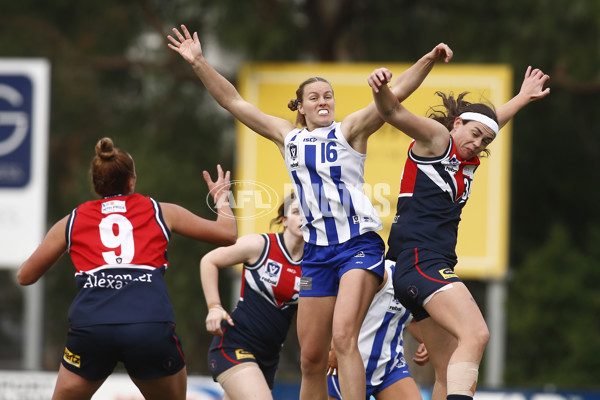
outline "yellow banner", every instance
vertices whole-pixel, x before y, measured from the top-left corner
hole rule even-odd
[[[490,146],[491,156],[483,159],[476,173],[471,196],[463,211],[457,248],[459,262],[455,272],[464,279],[502,278],[506,273],[508,256],[511,124],[503,128],[498,137]],[[272,64],[246,64],[240,73],[239,90],[244,98],[264,112],[294,122],[297,115],[286,107],[300,83],[311,76],[320,76],[332,83],[336,101],[336,121],[340,121],[347,115],[365,106],[372,101],[372,95],[366,79],[379,64],[345,64],[341,63],[307,64],[294,63]],[[239,234],[270,232],[270,222],[283,198],[292,188],[282,157],[275,145],[238,122],[236,163],[233,188],[233,207],[239,220]],[[425,116],[429,108],[441,103],[436,91],[459,93],[468,91],[468,101],[490,103],[498,107],[512,97],[512,70],[506,65],[470,65],[450,64],[436,66],[418,90],[403,103],[415,114]],[[369,139],[367,159],[365,169],[365,193],[369,195],[384,224],[383,230],[379,232],[386,242],[395,212],[397,194],[410,138],[394,128],[386,124]],[[397,77],[410,64],[385,64]]]

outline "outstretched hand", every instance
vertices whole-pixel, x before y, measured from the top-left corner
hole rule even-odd
[[[221,165],[217,165],[217,181],[213,182],[209,172],[205,170],[203,172],[203,176],[209,188],[209,192],[215,200],[215,204],[219,205],[223,202],[227,202],[230,191],[231,184],[230,179],[230,171],[224,172]]]
[[[373,71],[367,80],[369,84],[373,91],[373,92],[378,93],[380,88],[384,85],[388,84],[391,80],[392,76],[392,72],[385,68],[378,68]]]
[[[197,32],[194,32],[193,36],[191,36],[185,25],[181,25],[182,35],[177,28],[171,29],[177,38],[178,39],[173,38],[170,34],[168,38],[171,43],[168,43],[168,47],[177,52],[188,62],[191,64],[198,57],[202,57],[202,49]]]
[[[453,52],[448,45],[444,43],[440,43],[430,52],[430,56],[434,62],[445,61],[443,62],[447,63],[451,60],[453,56]]]
[[[522,85],[520,90],[519,95],[526,96],[528,97],[529,101],[534,101],[542,98],[546,96],[550,93],[550,88],[544,89],[544,86],[550,78],[549,75],[545,74],[539,69],[532,69],[530,65],[526,71]]]

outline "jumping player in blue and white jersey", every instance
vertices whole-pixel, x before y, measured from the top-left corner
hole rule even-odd
[[[185,360],[179,339],[175,332],[175,323],[171,304],[163,276],[169,266],[166,249],[172,232],[218,245],[226,245],[234,242],[237,236],[236,222],[228,203],[229,175],[218,166],[218,180],[214,183],[206,170],[203,176],[217,204],[218,216],[216,221],[206,220],[175,204],[158,202],[150,198],[134,192],[137,177],[133,160],[129,153],[115,147],[111,138],[103,138],[96,145],[96,155],[92,162],[91,172],[94,189],[101,199],[85,202],[53,226],[37,249],[22,265],[17,275],[20,285],[34,284],[67,250],[76,270],[75,276],[78,293],[69,310],[69,333],[53,396],[53,400],[78,400],[89,399],[112,372],[118,361],[122,362],[131,378],[147,400],[173,399],[182,400],[186,399],[187,381]]]
[[[488,329],[481,313],[469,291],[453,271],[457,261],[455,250],[461,211],[469,197],[475,171],[479,163],[479,156],[487,151],[487,147],[497,136],[499,131],[519,110],[532,101],[545,97],[550,91],[543,88],[549,77],[539,70],[528,67],[519,93],[496,111],[484,104],[466,102],[464,92],[456,98],[438,92],[443,101],[442,108],[433,108],[429,118],[416,116],[406,109],[398,98],[386,87],[392,76],[388,69],[376,69],[369,78],[378,111],[386,121],[414,139],[410,147],[401,182],[396,215],[390,235],[387,258],[397,262],[394,283],[396,296],[411,312],[417,321],[436,373],[436,379],[432,396],[434,400],[464,400],[473,398],[478,377],[478,367],[489,338]]]
[[[324,78],[311,78],[302,83],[287,108],[297,112],[296,123],[266,114],[242,98],[233,85],[221,75],[205,60],[197,33],[191,35],[184,25],[181,32],[173,28],[174,37],[169,36],[169,47],[180,54],[190,64],[208,91],[218,103],[249,128],[275,143],[285,160],[290,177],[300,200],[306,245],[302,267],[302,281],[298,314],[298,336],[301,348],[302,378],[300,400],[326,399],[327,393],[326,373],[330,338],[335,342],[343,391],[346,400],[359,399],[365,387],[365,377],[359,350],[356,344],[361,324],[383,274],[383,254],[386,246],[376,232],[382,225],[362,188],[368,138],[384,124],[372,102],[366,107],[347,116],[340,122],[335,122],[335,103],[333,89]],[[451,59],[451,51],[445,44],[440,44],[421,59],[394,82],[392,89],[398,97],[405,98],[417,88],[436,62]]]
[[[378,400],[392,399],[421,400],[421,394],[408,368],[405,358],[403,344],[403,332],[406,327],[417,340],[421,341],[417,326],[409,312],[394,296],[393,279],[395,269],[392,261],[386,259],[384,282],[380,285],[366,316],[360,331],[358,344],[364,364],[366,376],[366,400],[373,396]],[[336,371],[337,367],[337,362],[334,351],[330,350],[328,374],[328,387],[330,400],[342,400]],[[421,343],[414,359],[419,365],[424,365],[428,360],[426,349]]]
[[[215,335],[208,354],[208,365],[214,379],[225,389],[225,400],[272,399],[271,394],[279,361],[279,355],[297,307],[301,270],[300,266],[304,245],[301,229],[302,223],[298,202],[291,193],[284,201],[274,222],[283,225],[284,233],[241,236],[235,245],[216,249],[204,256],[201,262],[201,279],[208,307],[206,322],[207,330]],[[239,264],[244,264],[241,296],[236,307],[230,316],[221,305],[218,284],[219,269]]]

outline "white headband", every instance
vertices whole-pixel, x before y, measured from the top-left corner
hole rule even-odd
[[[491,118],[485,115],[479,113],[471,112],[466,112],[459,115],[460,118],[464,120],[475,121],[479,122],[485,125],[491,129],[497,136],[499,129],[498,124]]]

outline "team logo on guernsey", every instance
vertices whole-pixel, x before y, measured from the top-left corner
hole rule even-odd
[[[63,358],[67,363],[76,367],[79,368],[81,367],[81,360],[79,355],[76,355],[69,350],[69,349],[65,347]]]
[[[281,275],[282,268],[282,264],[269,259],[265,264],[265,268],[264,273],[261,274],[261,281],[269,284],[275,287],[278,283]]]
[[[443,279],[456,278],[458,277],[451,268],[446,268],[439,270],[439,272]]]
[[[246,350],[241,349],[237,349],[235,350],[236,358],[237,360],[244,359],[255,359],[255,356],[251,353]]]
[[[104,214],[109,214],[117,212],[124,213],[127,211],[126,208],[126,202],[122,200],[109,200],[111,201],[103,202],[101,206],[102,206],[101,212]]]
[[[288,166],[291,168],[296,168],[300,165],[299,164],[297,160],[298,154],[298,150],[297,146],[293,143],[290,143],[288,147],[289,154],[291,161],[290,165]]]
[[[452,174],[458,173],[461,162],[457,159],[456,155],[454,155],[449,159],[441,163],[444,165],[446,171]]]
[[[289,153],[290,157],[294,160],[297,158],[298,154],[298,150],[297,146],[293,143],[290,143],[289,146]]]

